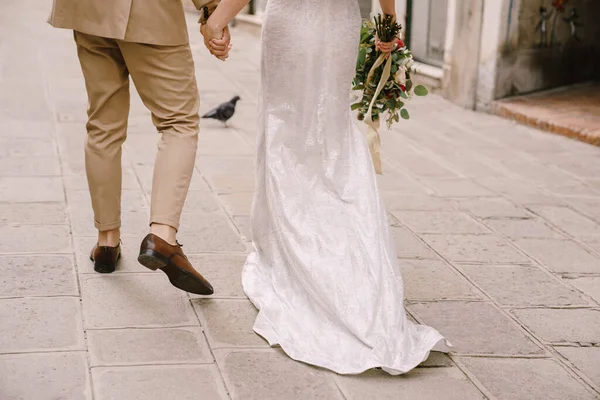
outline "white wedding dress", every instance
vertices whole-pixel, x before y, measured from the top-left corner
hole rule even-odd
[[[414,324],[407,319],[403,304],[403,285],[369,151],[350,111],[350,86],[354,72],[361,22],[357,0],[269,0],[263,28],[262,82],[257,150],[257,184],[252,213],[253,250],[244,267],[242,279],[245,293],[259,310],[254,329],[272,345],[279,345],[291,358],[345,374],[360,373],[370,368],[381,367],[393,374],[405,373],[424,361],[432,349],[446,351],[445,339],[433,328]]]

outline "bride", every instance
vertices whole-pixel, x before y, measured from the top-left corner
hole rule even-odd
[[[427,358],[431,350],[447,351],[447,344],[443,337],[431,327],[415,324],[408,320],[403,304],[403,285],[388,226],[386,211],[378,191],[376,177],[366,142],[351,113],[349,92],[356,61],[361,22],[357,0],[269,0],[263,26],[262,81],[256,161],[256,189],[252,212],[253,249],[244,266],[242,281],[245,293],[259,310],[253,329],[272,345],[278,345],[293,359],[326,368],[342,374],[356,374],[378,366],[392,374],[402,374],[414,368]],[[227,25],[249,0],[223,0],[203,28],[206,43],[213,54],[224,60],[229,52]],[[380,0],[383,13],[395,15],[395,0]],[[380,49],[390,49],[390,44],[380,44]]]

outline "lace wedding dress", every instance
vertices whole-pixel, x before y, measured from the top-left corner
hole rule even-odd
[[[253,250],[244,267],[242,279],[245,293],[259,310],[254,329],[272,345],[279,345],[291,358],[345,374],[360,373],[370,368],[381,367],[393,374],[405,373],[424,361],[432,349],[446,351],[444,338],[432,328],[411,323],[407,318],[403,305],[403,284],[388,227],[386,212],[378,191],[375,174],[366,143],[351,114],[349,90],[354,71],[361,22],[357,0],[269,0],[263,28],[262,82],[257,150],[257,184],[252,213]]]

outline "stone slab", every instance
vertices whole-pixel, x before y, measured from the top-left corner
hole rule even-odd
[[[457,205],[459,209],[466,211],[477,217],[485,219],[488,218],[527,218],[531,216],[525,208],[517,206],[505,199],[501,198],[468,198],[457,200]]]
[[[67,224],[66,212],[63,203],[0,203],[0,224],[38,225]]]
[[[55,399],[68,400],[92,400],[86,356],[85,352],[58,352],[52,353],[14,354],[0,355],[0,392],[3,400]]]
[[[545,239],[541,240],[535,239],[523,239],[515,241],[516,246],[529,255],[554,272],[559,273],[600,273],[600,258],[592,254],[574,242],[570,241],[565,241]]]
[[[586,305],[591,305],[589,301],[577,291],[561,283],[558,279],[551,276],[537,267],[533,266],[498,265],[489,266],[475,265],[460,265],[459,268],[473,281],[491,297],[497,302],[505,306],[538,306],[542,305],[553,306]]]
[[[445,233],[455,233],[462,234],[471,233],[475,234],[486,233],[490,233],[490,230],[466,214],[459,212],[445,212],[435,211],[431,212],[425,211],[394,211],[392,213],[397,220],[409,228],[414,232],[419,233],[432,233],[436,234]]]
[[[71,251],[70,234],[68,226],[54,225],[24,225],[20,226],[0,226],[0,253],[67,253]]]
[[[564,400],[569,399],[586,400],[598,399],[595,395],[567,373],[565,369],[555,361],[548,359],[513,359],[491,358],[461,358],[461,363],[484,385],[487,390],[499,400]]]
[[[269,347],[268,343],[260,336],[253,331],[254,320],[256,319],[257,311],[251,303],[247,300],[239,300],[199,299],[193,301],[193,305],[198,312],[202,325],[205,329],[209,343],[212,349],[231,347]]]
[[[129,329],[91,330],[87,332],[87,336],[91,366],[155,365],[160,364],[187,364],[210,363],[214,362],[206,341],[200,328],[184,327],[183,328],[151,329]]]
[[[567,239],[567,237],[553,229],[541,221],[536,219],[492,219],[485,221],[485,224],[501,234],[512,239],[529,238]]]
[[[425,242],[447,259],[454,262],[501,263],[530,263],[529,258],[519,252],[515,249],[504,239],[495,235],[443,235],[423,234],[421,236]]]
[[[568,279],[567,282],[571,285],[577,288],[600,304],[600,277],[596,276],[590,276],[588,277],[583,277]]]
[[[155,274],[86,275],[80,277],[85,325],[87,329],[143,327],[197,326],[198,322],[189,303],[189,299],[185,292],[179,290],[172,286],[165,275],[159,272]]]
[[[227,297],[232,297],[245,298],[241,282],[241,276],[246,257],[243,255],[209,254],[203,255],[193,255],[189,256],[190,261],[211,283],[215,289],[215,293],[211,296],[212,298]],[[202,297],[190,293],[191,298]]]
[[[179,237],[179,241],[185,246],[183,250],[187,253],[216,252],[245,252],[246,247],[242,240],[240,235],[235,230],[232,223],[224,212],[216,212],[218,213],[184,214],[182,218]]]
[[[439,256],[434,252],[415,235],[409,230],[403,227],[391,227],[390,232],[394,238],[395,247],[398,257],[404,258],[425,259],[439,259]]]
[[[80,302],[78,298],[72,297],[55,297],[51,298],[22,298],[0,299],[0,321],[2,321],[2,335],[0,335],[0,353],[15,352],[26,352],[56,350],[80,350],[85,349],[85,343],[82,322]]]
[[[399,263],[401,271],[402,280],[404,281],[405,298],[412,301],[425,300],[468,299],[477,299],[481,298],[480,293],[466,280],[445,263],[437,260],[414,260],[400,259]]]
[[[353,400],[375,399],[380,400],[416,399],[423,400],[460,400],[485,399],[485,397],[469,379],[456,367],[449,368],[418,368],[403,376],[392,376],[382,371],[369,371],[357,376],[336,376],[336,380],[346,399]]]
[[[325,370],[315,368],[293,360],[278,349],[254,350],[243,350],[223,349],[215,351],[215,355],[230,395],[233,400],[252,400],[275,399],[298,400],[310,399],[319,400],[340,400],[344,399],[334,381],[333,375]]]
[[[0,256],[0,268],[3,272],[0,276],[0,297],[35,296],[54,296],[65,295],[78,296],[79,292],[72,258],[67,256]]]
[[[200,365],[196,366],[152,366],[109,368],[93,368],[92,374],[96,399],[111,400],[137,399],[152,400],[163,400],[167,399],[190,400],[204,399],[209,400],[226,400],[228,397],[218,372],[214,365]]]
[[[530,339],[518,326],[490,304],[481,302],[447,301],[431,303],[421,303],[408,306],[408,310],[426,324],[436,328],[454,347],[453,352],[464,354],[535,355],[543,354],[543,350]]]
[[[553,348],[566,358],[580,371],[595,383],[600,388],[600,347],[555,347]]]
[[[19,203],[24,202],[64,202],[63,184],[60,177],[0,177],[0,199],[5,202],[15,202]]]
[[[535,309],[518,309],[512,310],[512,313],[539,338],[545,342],[554,343],[589,343],[600,344],[600,309],[545,309],[537,308]]]

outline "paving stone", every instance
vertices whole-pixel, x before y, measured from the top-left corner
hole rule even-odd
[[[514,359],[492,358],[461,358],[467,369],[485,386],[487,390],[499,400],[556,400],[575,399],[580,400],[597,398],[592,392],[587,390],[582,384],[568,374],[566,370],[555,361],[547,359]]]
[[[0,335],[0,353],[11,352],[28,352],[44,350],[79,350],[85,348],[85,344],[81,319],[80,303],[78,298],[55,297],[53,298],[24,298],[0,299],[0,321],[2,321],[2,335]]]
[[[80,400],[91,399],[90,382],[85,352],[58,352],[50,353],[14,354],[0,355],[0,391],[3,400],[49,399]]]
[[[489,229],[479,223],[464,213],[458,212],[400,211],[395,211],[391,213],[403,224],[407,226],[413,231],[419,233],[490,233]]]
[[[222,385],[216,366],[211,365],[200,365],[196,366],[152,366],[108,368],[93,368],[92,373],[94,384],[95,398],[106,400],[140,399],[151,400],[177,399],[182,400],[224,400],[228,398],[225,389]]]
[[[463,272],[497,302],[505,306],[536,306],[540,305],[555,306],[580,305],[590,305],[590,302],[577,291],[566,286],[540,269],[534,266],[496,265],[491,266],[473,265],[460,265],[459,269]]]
[[[121,233],[124,235],[145,235],[149,230],[149,209],[138,209],[136,210],[123,210],[121,213]],[[68,211],[74,236],[97,236],[97,230],[94,225],[94,215],[91,207],[86,209],[82,208],[76,209],[71,209]]]
[[[64,202],[64,198],[62,180],[58,177],[0,177],[0,198],[4,202]]]
[[[436,194],[441,197],[459,198],[464,197],[493,197],[498,195],[471,180],[465,179],[427,179],[422,182],[432,189],[433,189]]]
[[[65,209],[63,203],[0,203],[0,224],[40,225],[66,224],[67,221]]]
[[[576,244],[575,242],[567,241],[545,239],[541,240],[537,239],[523,239],[514,241],[520,249],[556,273],[596,273],[600,272],[600,257],[597,257]]]
[[[200,328],[193,328],[152,329],[125,329],[103,330],[91,330],[87,332],[87,336],[91,366],[151,365],[156,364],[186,364],[209,363],[214,362],[206,341]]]
[[[233,400],[252,400],[275,399],[298,400],[310,399],[335,400],[344,398],[340,393],[334,381],[333,374],[321,369],[315,368],[291,359],[278,349],[254,350],[241,350],[223,349],[215,351],[215,355],[230,395]]]
[[[600,359],[600,347],[553,347],[557,351],[570,361],[580,371],[593,381],[596,385],[600,387],[600,368],[597,367]]]
[[[336,380],[346,399],[351,400],[375,399],[380,400],[414,399],[425,400],[457,400],[486,399],[482,394],[457,367],[450,368],[418,368],[405,375],[399,376],[391,376],[381,371],[369,371],[358,376],[336,376]]]
[[[223,173],[234,174],[243,171],[254,171],[254,157],[237,157],[215,156],[200,155],[197,157],[196,168],[204,175],[210,175]]]
[[[490,189],[516,204],[521,205],[533,205],[537,204],[550,205],[563,204],[565,201],[554,195],[546,193],[538,189],[533,185],[522,181],[518,181],[513,178],[495,177],[490,177],[486,178],[480,178],[474,179],[480,184]]]
[[[41,137],[33,139],[16,137],[17,138],[5,137],[0,137],[0,157],[19,157],[32,159],[36,157],[54,157],[57,155],[54,141],[50,135],[47,137]]]
[[[589,277],[583,277],[568,279],[567,282],[595,300],[596,302],[600,303],[600,277],[596,276],[591,276]]]
[[[184,209],[184,213],[208,213],[215,212],[221,210],[221,207],[217,201],[214,194],[208,188],[205,190],[190,190],[187,195]]]
[[[233,193],[231,194],[224,194],[219,196],[220,201],[226,206],[227,212],[231,215],[250,215],[253,198],[253,193]]]
[[[234,229],[231,222],[226,214],[222,212],[216,213],[186,214],[182,216],[179,238],[180,242],[185,245],[185,253],[214,252],[224,251],[231,252],[243,252],[247,249],[240,236]]]
[[[251,229],[251,220],[249,216],[232,216],[234,223],[245,241],[251,241],[252,236]]]
[[[461,199],[456,201],[459,209],[467,211],[477,217],[485,219],[488,218],[527,218],[531,216],[525,208],[519,207],[513,204],[507,200],[502,198],[470,198],[468,199]]]
[[[71,251],[70,238],[70,234],[68,226],[54,225],[37,225],[7,226],[0,226],[0,253],[66,253]]]
[[[143,193],[140,189],[123,189],[121,197],[121,210],[138,210],[146,208],[150,205],[146,203]],[[92,204],[89,190],[85,189],[85,190],[66,191],[68,206],[71,209],[82,209],[89,210],[92,208]]]
[[[406,153],[394,160],[395,163],[402,166],[406,170],[410,171],[410,173],[420,177],[435,178],[453,178],[458,176],[455,172],[433,160],[423,155],[415,153]]]
[[[559,343],[563,342],[572,343],[578,343],[583,342],[600,344],[600,309],[537,309],[518,309],[512,310],[513,314],[538,337],[545,342],[554,343]]]
[[[512,239],[527,238],[540,238],[563,239],[567,239],[564,235],[554,230],[538,219],[493,219],[485,221],[484,223],[496,231]]]
[[[196,326],[198,324],[186,294],[172,286],[164,274],[158,272],[154,274],[126,274],[110,276],[100,275],[85,275],[80,278],[85,326],[89,329],[136,327]]]
[[[402,210],[421,211],[451,211],[455,209],[453,203],[447,199],[431,196],[424,194],[405,194],[394,191],[382,191],[381,194],[388,211],[398,211]]]
[[[253,305],[247,300],[225,300],[199,299],[193,301],[194,308],[198,311],[202,324],[205,329],[209,343],[212,349],[228,347],[269,347],[268,343],[261,337],[253,331],[253,327],[257,312]]]
[[[72,258],[64,256],[0,256],[0,268],[3,272],[0,276],[0,297],[35,296],[47,296],[70,295],[78,296],[79,293]]]
[[[513,355],[543,354],[543,350],[539,347],[509,319],[489,303],[456,301],[446,301],[442,302],[413,304],[408,307],[411,313],[415,314],[427,324],[434,327],[452,343],[454,352],[464,354],[490,354]]]
[[[422,234],[422,239],[434,249],[440,253],[449,260],[456,262],[498,263],[528,263],[531,261],[527,257],[516,250],[505,240],[495,235],[444,235]]]
[[[211,296],[212,298],[227,297],[236,297],[245,298],[241,283],[241,276],[246,257],[243,255],[231,255],[207,254],[205,255],[193,255],[189,256],[190,261],[211,283],[215,289],[215,294]],[[201,296],[190,294],[191,298],[202,297]]]
[[[253,147],[239,134],[233,130],[220,127],[215,128],[211,126],[207,126],[201,133],[199,136],[198,145],[198,155],[205,155],[230,156],[243,155],[252,155],[253,151]]]
[[[392,191],[396,193],[411,194],[425,195],[428,193],[426,188],[418,183],[417,181],[409,177],[405,174],[397,171],[384,165],[383,167],[384,171],[383,175],[377,175],[377,184],[380,190],[384,192],[388,191]]]
[[[581,239],[600,240],[600,224],[566,207],[537,206],[529,208],[536,213],[560,229],[577,238]],[[600,202],[600,198],[598,198],[598,202]]]
[[[139,245],[144,232],[140,232],[140,236],[122,236],[121,251],[121,258],[117,265],[116,270],[113,274],[127,273],[131,272],[140,273],[154,273],[140,264],[137,260],[139,253]],[[90,259],[90,254],[97,241],[95,236],[93,237],[79,237],[73,238],[76,256],[78,273],[83,274],[96,274],[93,263]]]
[[[233,193],[254,192],[254,176],[250,172],[244,173],[239,172],[235,174],[216,173],[207,176],[208,181],[217,194]]]
[[[432,300],[455,299],[476,299],[480,298],[478,291],[466,280],[457,273],[449,266],[443,262],[435,260],[412,260],[400,259],[399,263],[404,284],[406,299],[413,300]]]
[[[395,240],[395,247],[398,257],[403,258],[436,259],[440,258],[416,236],[406,228],[402,227],[391,227],[390,230],[394,240]]]
[[[11,157],[0,157],[0,175],[7,176],[23,176],[27,177],[36,176],[58,176],[61,174],[59,162],[57,157],[54,156],[50,157],[37,157],[33,158]]]

